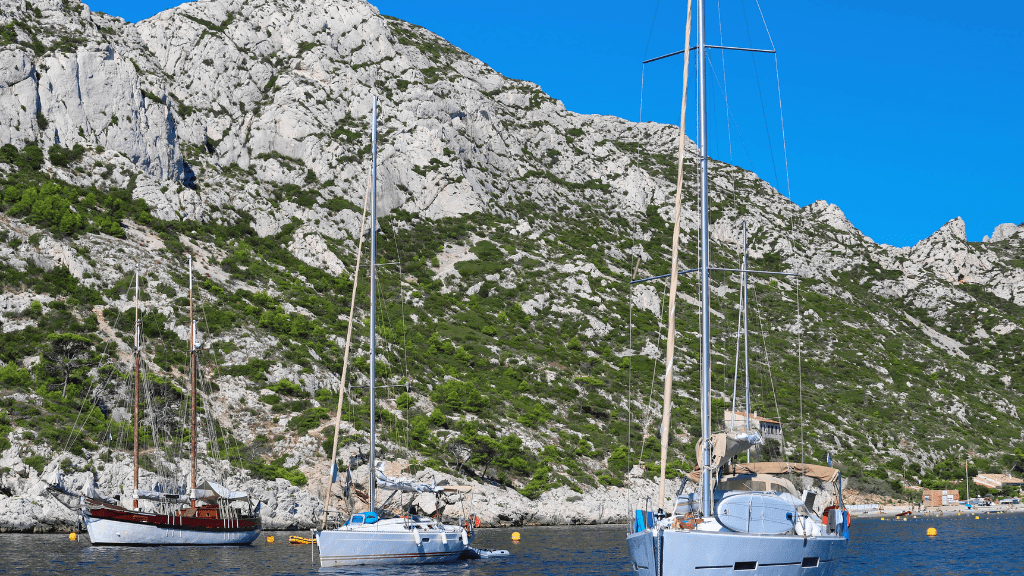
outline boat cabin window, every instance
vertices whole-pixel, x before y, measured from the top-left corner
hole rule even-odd
[[[764,491],[769,490],[766,482],[739,478],[735,478],[723,481],[718,484],[718,490],[727,491]]]
[[[377,522],[379,518],[377,514],[373,512],[364,513],[356,514],[351,517],[350,524],[354,525],[367,524],[372,524]]]

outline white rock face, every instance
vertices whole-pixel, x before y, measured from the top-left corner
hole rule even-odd
[[[58,143],[68,148],[76,144],[92,145],[97,144],[123,153],[145,173],[162,180],[180,180],[183,168],[174,119],[166,105],[143,96],[139,77],[131,61],[109,46],[92,52],[83,48],[74,54],[59,54],[41,59],[38,95],[41,113],[50,123],[42,133],[44,144]]]
[[[985,236],[983,242],[998,242],[1009,238],[1021,231],[1021,227],[1011,223],[1004,223],[997,226],[996,227],[991,237]]]

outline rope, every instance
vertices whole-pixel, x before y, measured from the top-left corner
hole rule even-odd
[[[363,213],[360,228],[356,263],[353,273],[353,284],[349,320],[347,330],[342,372],[340,385],[332,453],[331,467],[329,473],[328,485],[324,502],[324,518],[322,528],[326,528],[331,490],[333,486],[333,472],[337,462],[337,452],[340,428],[340,423],[344,397],[349,354],[351,346],[356,298],[357,294],[360,265],[365,226],[370,193],[371,178],[368,174],[367,183],[367,188],[364,198]],[[349,410],[354,410],[351,401]],[[370,474],[375,473],[371,469]]]
[[[771,142],[770,131],[768,127],[767,117],[765,109],[763,95],[760,83],[756,57],[755,53],[751,52],[751,57],[755,73],[755,78],[758,89],[760,103],[762,110],[762,114],[764,121],[771,159],[776,182],[779,182],[779,179],[775,160],[773,147]],[[752,48],[752,39],[748,20],[745,7],[745,0],[742,2],[745,25],[748,37],[748,43]]]
[[[784,428],[784,423],[778,403],[778,398],[770,363],[769,348],[767,344],[763,322],[760,311],[760,307],[758,297],[756,293],[756,283],[753,291],[760,331],[762,335],[764,355],[762,359],[762,363],[768,370],[769,381],[771,385],[777,417],[783,432],[780,434],[782,438],[781,448],[782,454],[780,455],[786,458],[788,464],[788,457],[786,447]]]
[[[675,318],[678,282],[678,256],[683,178],[684,171],[685,145],[686,140],[685,129],[688,81],[689,77],[689,53],[684,63],[683,93],[681,111],[675,206],[673,221],[672,254],[668,310],[668,317],[663,408],[661,435],[661,447],[659,493],[658,505],[660,509],[664,504],[664,499],[668,446],[670,429],[671,401],[673,379],[675,338]],[[692,0],[688,0],[684,42],[688,47],[691,31],[691,14]]]
[[[728,103],[727,84],[727,78],[725,62],[725,50],[720,50],[722,60],[724,89],[723,92],[727,113],[726,117],[727,123],[727,134],[729,150],[729,157],[730,165],[733,161],[733,156],[731,138],[731,126],[730,122],[731,114],[728,113],[729,107]],[[720,37],[720,44],[725,45],[723,29],[722,30],[721,7],[721,1],[717,2],[717,9]]]

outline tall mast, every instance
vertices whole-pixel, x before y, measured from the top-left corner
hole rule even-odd
[[[965,461],[965,475],[966,497],[968,503],[970,499],[969,484],[969,454],[968,457]]]
[[[709,223],[707,134],[705,38],[705,11],[704,0],[698,0],[697,30],[698,34],[698,123],[700,174],[701,222],[701,256],[700,260],[701,276],[702,315],[701,322],[701,423],[702,433],[701,492],[702,513],[705,518],[712,516],[711,464],[710,441],[711,431],[710,408],[710,307],[709,284]]]
[[[196,389],[196,323],[194,319],[193,290],[193,267],[192,256],[189,254],[189,295],[190,317],[190,389],[191,399],[190,444],[190,457],[191,463],[190,486],[193,496],[197,485],[196,480],[197,475],[196,470]]]
[[[133,509],[138,509],[139,467],[139,448],[140,390],[141,322],[139,316],[139,278],[138,271],[136,267],[135,278],[135,339],[134,362],[134,382],[135,386],[134,393],[134,439],[133,456],[134,460],[133,499]]]
[[[370,512],[375,511],[375,444],[376,436],[375,413],[376,339],[376,253],[377,205],[376,201],[377,187],[377,96],[373,96],[372,151],[371,232],[370,298],[370,408],[370,414],[369,507]]]
[[[743,263],[742,267],[743,271],[742,276],[743,323],[745,390],[746,424],[746,430],[749,431],[751,426],[751,409],[750,394],[749,371],[749,352],[748,329],[748,276],[747,272],[748,266],[747,243],[747,221],[743,222]],[[747,452],[747,462],[750,463],[750,450],[748,447]]]
[[[672,249],[670,289],[667,332],[667,342],[665,368],[665,376],[661,433],[660,475],[658,507],[665,506],[665,485],[670,425],[672,389],[674,365],[676,300],[678,284],[678,253],[680,229],[682,185],[685,144],[685,129],[689,59],[688,55],[684,64],[683,83],[683,93],[681,110],[678,162]],[[690,10],[692,0],[688,4],[685,38],[685,45],[689,46],[691,14]]]

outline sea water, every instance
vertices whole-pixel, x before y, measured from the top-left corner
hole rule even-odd
[[[310,532],[264,533],[253,546],[216,548],[153,548],[91,547],[85,537],[73,542],[66,535],[0,534],[0,574],[25,575],[65,574],[82,575],[203,575],[242,574],[251,576],[329,574],[396,574],[395,567],[380,568],[358,567],[321,569],[310,545],[294,545],[287,542],[290,533],[308,537]],[[854,519],[851,529],[851,541],[837,574],[849,576],[904,575],[941,576],[1021,574],[1024,568],[1019,546],[1024,542],[1024,514],[974,514],[941,518],[921,517],[902,520]],[[503,575],[631,575],[625,544],[626,526],[532,527],[478,530],[475,547],[509,549],[510,557],[465,561],[453,564],[402,568],[402,575],[445,575],[472,576]],[[935,527],[939,535],[932,537],[926,536],[927,528]],[[510,540],[514,530],[522,534],[519,543]],[[267,535],[274,535],[275,543],[266,543]]]

